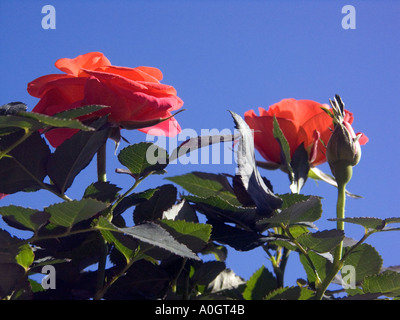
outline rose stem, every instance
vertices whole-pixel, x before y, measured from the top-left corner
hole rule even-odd
[[[339,173],[336,177],[338,192],[337,203],[336,207],[337,219],[337,230],[344,231],[344,223],[345,213],[346,191],[346,184],[350,181],[352,174],[352,168],[351,164],[346,166],[343,166]],[[336,248],[334,254],[333,264],[330,272],[324,280],[319,288],[317,289],[316,298],[320,300],[324,297],[323,296],[329,285],[336,275],[341,269],[343,266],[342,253],[343,243],[343,239]]]
[[[101,247],[101,251],[98,264],[98,268],[96,288],[97,288],[96,293],[103,287],[104,283],[106,263],[108,252],[108,247],[106,241],[102,239]],[[98,182],[107,182],[106,173],[106,142],[97,152],[97,170]]]

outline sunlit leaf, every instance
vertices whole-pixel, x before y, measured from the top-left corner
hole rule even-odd
[[[108,204],[96,200],[94,199],[89,198],[81,200],[69,201],[60,203],[54,204],[44,209],[48,213],[50,214],[50,222],[55,225],[60,226],[67,227],[71,227],[77,223],[88,219],[107,208]]]
[[[275,289],[277,285],[277,280],[269,270],[263,266],[257,270],[250,278],[246,283],[246,287],[243,293],[243,298],[247,300],[261,300],[266,297],[268,293]]]
[[[148,142],[142,142],[140,143],[134,144],[122,149],[118,155],[118,159],[120,163],[129,169],[129,173],[137,179],[142,176],[151,172],[158,172],[162,170],[167,166],[168,160],[168,155],[166,150],[152,143]]]
[[[199,260],[199,258],[189,249],[184,245],[175,240],[173,236],[163,228],[155,223],[147,222],[133,227],[125,228],[119,228],[109,222],[104,218],[100,217],[96,226],[97,229],[101,230],[105,230],[122,233],[144,242],[153,246],[161,248],[180,256],[185,257],[192,259]]]

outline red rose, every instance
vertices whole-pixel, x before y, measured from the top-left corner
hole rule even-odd
[[[7,196],[7,194],[1,193],[0,194],[0,200]]]
[[[332,119],[321,107],[328,107],[317,102],[308,100],[285,99],[271,106],[267,112],[264,108],[259,108],[260,116],[257,116],[253,110],[250,110],[245,113],[245,120],[250,128],[254,130],[254,145],[264,159],[277,164],[281,164],[280,151],[280,146],[273,135],[273,117],[275,116],[284,135],[288,142],[292,157],[297,147],[304,142],[304,146],[309,155],[309,161],[311,166],[316,166],[326,161],[326,146],[332,134],[333,125]],[[345,119],[350,125],[353,121],[353,116],[351,112],[346,111]]]
[[[94,104],[105,105],[110,107],[95,113],[96,116],[102,116],[109,113],[109,121],[118,124],[128,121],[146,121],[161,118],[167,118],[171,116],[171,111],[181,108],[183,102],[176,94],[176,90],[171,86],[159,83],[163,76],[159,69],[151,67],[140,67],[132,68],[112,66],[110,62],[101,52],[92,52],[77,57],[73,59],[65,58],[56,61],[55,66],[67,74],[52,74],[40,77],[28,84],[28,91],[30,95],[41,99],[32,111],[48,115],[83,106]],[[181,131],[178,123],[173,117],[154,126],[138,129],[143,132],[147,132],[152,128],[151,134],[174,136]],[[54,129],[45,134],[51,144],[56,147],[77,132],[77,130],[67,129]]]

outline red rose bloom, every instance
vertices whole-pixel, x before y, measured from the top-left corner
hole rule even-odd
[[[333,125],[332,119],[325,111],[320,108],[324,105],[314,101],[308,100],[285,99],[269,107],[268,111],[259,107],[260,116],[257,116],[253,110],[250,110],[245,113],[245,120],[249,127],[254,130],[254,139],[255,147],[264,159],[277,164],[281,164],[281,150],[279,144],[273,135],[273,117],[275,116],[284,135],[289,144],[291,157],[302,142],[309,155],[309,161],[311,166],[316,166],[326,161],[326,146],[332,134]],[[345,119],[350,125],[353,121],[353,116],[351,112],[346,111]],[[324,107],[329,108],[325,104]]]
[[[48,115],[53,115],[60,112],[92,104],[104,105],[110,107],[95,113],[96,116],[102,116],[109,113],[109,121],[118,124],[129,121],[146,121],[161,118],[171,117],[171,111],[176,110],[182,107],[183,101],[178,97],[175,89],[171,86],[159,83],[163,76],[159,69],[151,67],[140,67],[132,68],[112,66],[110,62],[102,53],[92,52],[77,57],[73,59],[65,58],[56,61],[55,66],[67,74],[52,74],[40,77],[28,84],[28,91],[30,95],[41,99],[32,111]],[[151,134],[173,136],[181,131],[178,123],[173,117],[154,126],[138,129],[145,133],[152,129]],[[55,148],[78,131],[77,130],[67,129],[55,129],[46,133],[47,139]]]

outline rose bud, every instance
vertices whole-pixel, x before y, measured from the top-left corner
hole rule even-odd
[[[334,103],[331,102],[334,112],[334,130],[327,144],[326,157],[332,172],[338,182],[346,183],[351,179],[352,167],[359,163],[361,156],[361,149],[360,144],[364,144],[369,140],[364,134],[360,133],[355,134],[351,124],[344,120],[344,105],[339,96],[337,96]]]

